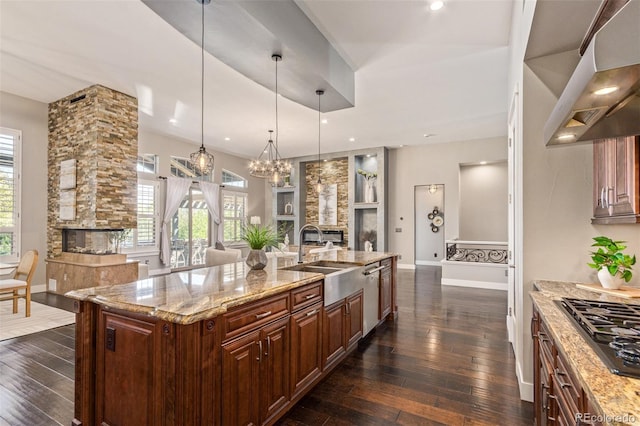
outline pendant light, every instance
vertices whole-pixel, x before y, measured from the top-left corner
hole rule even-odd
[[[214,156],[206,151],[204,144],[204,74],[205,70],[204,63],[205,41],[205,5],[210,3],[210,0],[195,0],[202,5],[201,45],[201,146],[197,152],[190,154],[190,161],[201,176],[210,175],[214,167]]]
[[[318,174],[318,178],[316,184],[316,191],[319,195],[324,189],[324,186],[321,177],[321,163],[320,158],[321,152],[320,148],[321,136],[321,106],[320,101],[321,97],[325,92],[322,90],[316,90],[316,94],[318,95],[318,157],[317,162]]]
[[[278,135],[279,131],[278,124],[278,62],[282,60],[282,56],[277,54],[273,54],[272,59],[275,63],[275,146],[272,137],[273,130],[269,130],[269,138],[267,144],[257,159],[250,162],[249,169],[250,175],[255,177],[269,179],[271,186],[282,186],[285,178],[291,176],[292,164],[282,159],[278,150]]]

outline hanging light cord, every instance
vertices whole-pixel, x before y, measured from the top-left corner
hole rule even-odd
[[[321,109],[320,101],[322,93],[321,91],[317,91],[318,97],[318,168],[320,165],[320,152],[321,122],[321,115],[320,111]],[[320,175],[320,169],[319,171],[319,177]]]
[[[204,29],[205,21],[204,15],[205,13],[205,0],[201,0],[202,10],[201,41],[202,39],[201,54],[201,148],[204,148],[204,52],[205,48],[204,44],[205,36],[205,27]]]
[[[275,60],[275,119],[276,117],[275,124],[275,138],[276,156],[275,161],[279,160],[278,155],[279,157],[278,148],[278,138],[279,134],[278,121],[278,63],[279,59],[277,57]]]

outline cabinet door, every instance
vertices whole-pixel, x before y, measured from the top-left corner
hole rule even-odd
[[[340,360],[346,351],[345,342],[345,316],[346,310],[344,300],[341,300],[333,304],[324,308],[322,325],[323,329],[323,369],[325,370],[333,366],[333,364]]]
[[[381,320],[385,318],[391,312],[392,300],[392,275],[390,262],[387,262],[390,264],[382,270],[380,274],[379,297],[379,314],[378,319]]]
[[[322,304],[318,303],[296,314],[291,317],[291,399],[295,399],[302,392],[321,374],[322,360]]]
[[[361,290],[346,298],[346,305],[347,314],[346,319],[346,332],[347,340],[346,345],[348,349],[355,345],[362,336],[363,330],[363,291]]]
[[[638,149],[635,136],[615,138],[611,143],[611,148],[615,157],[615,169],[613,186],[611,197],[613,215],[630,215],[639,213],[637,192],[639,187],[637,164]]]
[[[261,424],[266,423],[288,404],[290,391],[289,376],[290,367],[289,358],[290,349],[289,340],[289,318],[285,318],[264,327],[261,331],[261,340],[258,347],[262,349],[262,355],[260,359],[260,414]]]
[[[259,380],[261,352],[260,332],[256,331],[241,337],[222,346],[222,424],[245,425],[259,425]]]
[[[608,140],[603,139],[593,141],[594,166],[593,183],[594,217],[606,217],[610,215],[608,208],[607,200],[609,183],[612,177],[608,175],[614,165],[614,161],[610,157],[610,152]]]
[[[158,371],[153,367],[158,365],[159,357],[158,353],[160,331],[156,329],[156,324],[101,311],[97,343],[98,363],[99,368],[96,373],[97,398],[96,405],[96,423],[101,425],[144,424],[155,424],[161,420],[161,397],[162,388]]]

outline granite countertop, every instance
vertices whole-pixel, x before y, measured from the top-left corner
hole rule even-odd
[[[251,271],[243,261],[214,267],[205,267],[141,280],[131,283],[89,288],[68,292],[66,296],[76,300],[89,301],[107,307],[151,316],[178,324],[189,324],[224,313],[229,308],[277,294],[322,279],[322,274],[277,269],[296,263],[292,257],[280,257],[271,260],[263,271]],[[328,260],[364,265],[396,255],[389,253],[340,250],[336,251],[305,256],[305,261]]]
[[[571,318],[554,302],[562,297],[568,297],[626,303],[640,304],[640,300],[622,298],[578,288],[575,283],[551,281],[536,281],[533,286],[538,290],[530,293],[532,299],[558,347],[584,390],[588,398],[598,413],[592,413],[603,416],[603,423],[610,425],[640,425],[640,379],[630,378],[611,373],[591,347],[585,341]]]

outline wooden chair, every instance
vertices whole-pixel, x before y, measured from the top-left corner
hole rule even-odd
[[[22,255],[13,278],[0,280],[0,294],[5,293],[10,293],[12,295],[0,298],[0,301],[13,299],[13,313],[18,313],[18,298],[24,298],[26,305],[26,317],[30,317],[31,287],[31,283],[36,267],[38,259],[38,254],[37,250],[29,250]],[[24,293],[20,292],[24,289]]]

